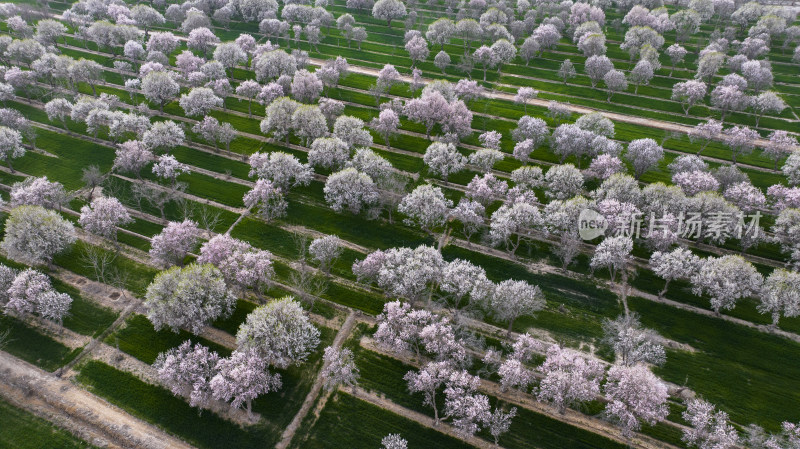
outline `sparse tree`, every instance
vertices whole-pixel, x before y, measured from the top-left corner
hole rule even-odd
[[[446,222],[449,210],[452,206],[452,202],[446,198],[440,188],[432,186],[429,184],[425,184],[418,187],[413,191],[404,197],[398,207],[398,211],[408,217],[403,222],[410,226],[417,226],[427,232],[432,234],[435,229],[443,226]]]
[[[700,258],[687,249],[683,248],[677,248],[669,252],[655,251],[650,258],[649,264],[654,273],[665,281],[664,288],[658,293],[661,298],[667,291],[671,281],[680,279],[685,280],[689,279],[691,275],[698,270],[701,264]]]
[[[563,80],[564,84],[565,84],[571,79],[577,76],[577,72],[573,64],[570,59],[565,59],[562,63],[557,73],[559,77]]]
[[[389,434],[382,439],[381,442],[382,449],[407,449],[408,445],[407,441],[398,434]]]
[[[81,214],[78,223],[89,232],[93,233],[112,240],[116,242],[117,227],[131,223],[133,220],[125,207],[116,198],[110,197],[100,197],[93,200],[90,205],[84,206],[80,209]]]
[[[388,27],[391,27],[391,21],[404,18],[407,14],[405,4],[399,0],[377,0],[372,8],[372,15],[377,19],[386,20]]]
[[[335,235],[328,235],[313,240],[308,249],[308,251],[312,258],[319,266],[320,270],[327,275],[330,275],[330,269],[335,262],[342,254],[344,250],[341,239]]]
[[[617,358],[617,362],[625,366],[633,366],[639,364],[645,364],[662,365],[666,359],[664,347],[659,342],[661,337],[650,329],[643,328],[636,313],[629,313],[619,316],[614,320],[606,319],[603,324],[604,337],[602,341],[612,347]]]
[[[623,72],[613,69],[605,73],[602,80],[605,82],[608,94],[607,98],[607,102],[610,102],[614,93],[625,91],[628,87],[628,83]],[[637,89],[638,91],[638,84]]]
[[[312,177],[312,171],[309,166],[301,163],[295,156],[279,151],[274,151],[270,153],[254,153],[250,156],[249,161],[251,168],[249,175],[269,180],[278,188],[283,191],[287,191],[292,187],[302,185],[308,185]]]
[[[391,136],[397,132],[399,125],[399,118],[396,112],[390,108],[382,109],[378,116],[370,122],[369,126],[384,138],[386,147],[391,149],[390,140]]]
[[[623,235],[606,238],[597,246],[590,262],[590,267],[594,270],[598,268],[604,268],[608,269],[611,275],[611,281],[614,282],[618,272],[622,273],[623,281],[625,281],[626,271],[631,258],[631,253],[633,249],[633,242],[631,238]]]
[[[771,314],[773,327],[777,327],[781,315],[788,317],[795,317],[800,315],[800,273],[780,268],[773,271],[765,280],[761,294],[759,295],[760,301],[758,308],[759,313],[767,313]]]
[[[267,179],[258,179],[252,189],[246,193],[243,198],[243,202],[246,207],[254,209],[257,216],[268,222],[286,215],[288,204],[281,189],[276,187],[274,183]]]
[[[179,346],[159,354],[153,365],[157,372],[159,380],[168,387],[173,394],[188,397],[190,406],[202,408],[207,407],[212,396],[210,381],[217,373],[216,367],[220,359],[219,355],[208,348],[198,343],[193,346],[191,340],[187,340]]]
[[[26,151],[22,144],[22,135],[18,130],[10,128],[6,126],[0,126],[0,155],[6,162],[11,172],[14,173],[14,169],[12,165],[11,160],[25,155]]]
[[[449,143],[435,142],[428,146],[423,159],[427,166],[429,171],[440,176],[446,181],[449,175],[461,171],[466,163],[466,158],[457,151],[455,145]]]
[[[691,427],[684,429],[682,440],[692,447],[696,447],[700,449],[727,449],[736,447],[739,442],[739,437],[737,431],[728,421],[728,414],[723,411],[716,411],[714,405],[701,399],[694,399],[688,402],[687,408],[682,414],[683,418],[689,423]]]
[[[440,421],[439,413],[439,409],[436,398],[436,393],[449,379],[453,370],[449,362],[430,362],[422,367],[419,372],[409,371],[404,377],[408,384],[408,388],[411,393],[422,393],[424,398],[423,403],[433,408],[434,414],[434,425],[438,425]]]
[[[638,179],[646,172],[660,162],[664,154],[664,149],[655,140],[648,138],[636,139],[629,144],[626,151],[625,156],[632,165],[634,169],[635,178]]]
[[[163,71],[154,71],[149,73],[142,79],[141,88],[143,93],[147,99],[159,105],[159,109],[163,114],[163,109],[166,104],[175,98],[179,91],[179,86],[171,74]]]
[[[189,219],[182,222],[169,222],[162,232],[153,237],[151,241],[151,248],[149,252],[152,259],[157,263],[164,266],[180,265],[186,256],[194,249],[197,244],[200,234],[197,224]]]
[[[347,210],[354,214],[357,214],[378,202],[378,193],[376,185],[370,176],[351,167],[352,168],[346,168],[329,176],[325,184],[324,191],[325,199],[328,204],[334,211],[339,212]]]

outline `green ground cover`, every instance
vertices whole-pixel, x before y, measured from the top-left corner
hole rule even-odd
[[[369,448],[380,447],[382,437],[392,433],[398,433],[409,442],[409,447],[427,447],[459,449],[472,447],[460,441],[376,406],[368,403],[346,393],[339,392],[329,399],[326,405],[320,413],[319,419],[309,428],[303,427],[294,440],[291,447],[308,449],[317,448]]]
[[[215,351],[221,356],[226,357],[230,355],[231,349],[200,337],[195,336],[185,331],[175,333],[168,329],[156,331],[150,321],[144,315],[133,315],[126,320],[125,325],[106,338],[105,343],[118,348],[122,351],[150,365],[155,361],[158,354],[178,346],[186,340],[190,340],[194,343],[200,343]]]
[[[19,358],[37,366],[47,371],[53,371],[73,359],[81,350],[80,348],[73,350],[52,338],[44,334],[16,318],[4,314],[0,319],[0,328],[3,332],[8,331],[9,335],[5,346],[3,350]]]
[[[75,437],[69,433],[40,418],[5,401],[0,398],[0,414],[3,418],[3,430],[0,434],[0,448],[9,449],[36,449],[49,448],[68,449],[91,448],[89,444]]]
[[[525,448],[529,447],[544,448],[621,448],[625,446],[600,436],[532,411],[518,408],[518,417],[514,419],[510,433],[501,438],[501,446],[511,448]],[[362,387],[382,395],[404,407],[432,416],[432,408],[422,405],[422,394],[408,394],[406,383],[403,379],[403,375],[414,368],[395,359],[358,347],[354,349],[357,355],[357,363],[361,373],[360,383]],[[491,405],[499,405],[497,398],[490,398]],[[492,439],[487,433],[481,437]],[[510,408],[507,404],[503,404],[504,409]]]
[[[789,340],[725,321],[688,312],[638,298],[632,297],[628,300],[631,310],[639,313],[643,324],[655,330],[665,337],[690,345],[696,352],[668,351],[666,364],[654,371],[668,381],[687,386],[729,413],[732,420],[742,425],[754,422],[776,431],[781,421],[797,421],[800,417],[796,405],[800,398],[796,389],[792,387],[800,374],[800,345]]]
[[[132,374],[120,371],[101,362],[91,361],[81,367],[77,380],[90,389],[89,390],[137,417],[154,424],[200,448],[259,448],[276,443],[280,435],[272,433],[264,426],[257,425],[243,429],[236,424],[208,411],[201,414],[182,399],[174,396],[166,389],[145,383]]]

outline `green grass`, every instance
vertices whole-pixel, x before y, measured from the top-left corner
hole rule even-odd
[[[113,260],[110,265],[111,272],[123,273],[125,279],[125,287],[136,295],[143,295],[147,287],[157,272],[155,268],[141,264],[119,254]],[[54,258],[54,263],[66,269],[75,273],[97,281],[100,281],[92,268],[88,267],[84,261],[85,255],[85,251],[94,246],[83,241],[77,241],[73,247]],[[110,251],[95,247],[94,248],[100,251],[110,252]]]
[[[0,317],[0,329],[7,330],[9,334],[7,343],[3,350],[11,354],[37,366],[47,371],[53,371],[67,363],[77,355],[81,350],[80,348],[73,350],[52,338],[29,326],[16,318],[5,315]]]
[[[185,331],[175,333],[167,329],[156,331],[148,319],[142,315],[134,315],[126,320],[125,326],[106,338],[106,343],[112,346],[119,345],[120,350],[148,364],[153,364],[158,354],[178,346],[186,340],[190,340],[194,343],[201,343],[219,354],[226,357],[230,354],[231,350],[201,337],[197,337]]]
[[[501,446],[511,448],[526,448],[530,447],[554,449],[565,448],[621,448],[626,447],[608,439],[535,412],[518,408],[518,416],[514,419],[510,432],[501,438]],[[357,362],[361,375],[361,386],[382,395],[403,406],[428,415],[432,415],[432,408],[422,405],[422,394],[409,395],[403,375],[414,368],[397,360],[356,346]],[[491,404],[498,404],[497,399],[491,398]],[[483,437],[492,440],[487,433]],[[505,409],[509,408],[507,404],[502,404]]]
[[[166,389],[145,383],[132,374],[120,371],[101,362],[91,361],[81,367],[77,380],[89,388],[89,390],[134,415],[158,426],[170,433],[177,435],[191,444],[203,448],[261,448],[274,445],[281,434],[269,432],[265,426],[255,425],[245,429],[208,411],[198,414],[197,409],[191,407],[181,398],[175,397]]]
[[[63,322],[64,327],[80,334],[91,336],[96,336],[108,327],[116,318],[118,314],[110,309],[98,305],[93,302],[82,297],[78,289],[61,281],[60,279],[49,276],[51,283],[56,291],[69,294],[73,300],[69,312]],[[0,263],[18,270],[24,270],[28,266],[0,256]],[[6,217],[5,213],[0,219],[0,228]]]
[[[391,433],[398,433],[408,441],[410,448],[441,448],[464,449],[472,447],[455,439],[345,393],[339,392],[329,400],[321,412],[318,420],[309,428],[304,428],[296,435],[291,447],[307,449],[372,448],[380,447],[382,438]]]
[[[39,449],[46,448],[71,449],[88,448],[92,446],[85,442],[80,440],[69,433],[40,418],[5,401],[0,398],[0,415],[3,419],[3,429],[0,433],[0,448],[7,449]]]
[[[83,335],[96,336],[112,324],[119,314],[107,308],[97,306],[96,304],[79,296],[72,295],[73,301],[68,316],[64,320],[64,326],[69,329]]]
[[[697,352],[668,351],[667,363],[655,371],[666,380],[687,386],[729,413],[732,419],[743,426],[752,422],[776,431],[781,421],[797,421],[800,417],[796,404],[800,401],[800,393],[794,386],[800,375],[800,345],[781,337],[763,333],[751,328],[673,308],[639,298],[632,297],[628,299],[631,310],[638,312],[645,326],[652,328],[666,337],[690,345]]]

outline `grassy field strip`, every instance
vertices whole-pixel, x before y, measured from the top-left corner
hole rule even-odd
[[[230,340],[228,340],[228,345],[230,348]],[[215,341],[220,342],[220,340],[218,339]]]
[[[97,361],[90,361],[84,365],[76,379],[81,384],[91,392],[132,415],[169,434],[178,435],[194,447],[203,448],[224,448],[228,447],[247,448],[268,447],[273,439],[270,428],[266,425],[242,427],[213,413],[198,414],[197,409],[191,407],[181,398],[173,396],[171,392],[160,387],[148,384],[134,375],[117,369],[107,364]]]
[[[634,447],[646,448],[651,447],[674,447],[654,440],[640,433],[632,442],[620,437],[618,430],[606,421],[594,418],[577,411],[569,409],[566,414],[562,415],[552,408],[524,395],[512,391],[508,392],[503,392],[498,384],[488,379],[482,379],[480,391],[489,396],[531,411],[563,422],[571,426],[594,433],[621,444],[630,444]],[[373,341],[367,337],[362,337],[359,343],[364,349],[377,353],[383,356],[392,358],[411,368],[420,368],[423,363],[400,355],[385,351],[375,345]],[[668,421],[669,425],[681,426]]]
[[[684,115],[678,103],[673,102],[670,98],[670,92],[665,92],[665,98],[658,97],[654,97],[662,100],[662,104],[666,104],[672,106],[667,110],[659,110],[644,108],[636,104],[636,96],[629,94],[622,93],[616,102],[624,101],[627,107],[643,111],[649,111],[653,114],[659,114],[657,118],[666,119],[672,118],[673,121],[684,121]],[[530,85],[531,82],[537,80],[550,86],[549,88],[541,85],[540,89],[546,92],[553,92],[553,87],[558,85],[557,79],[547,80],[539,79],[527,76],[527,83],[511,83],[521,85]],[[605,95],[603,91],[593,89],[585,91],[587,95],[582,98],[594,98],[599,99]],[[753,120],[749,113],[742,113],[742,117],[734,117],[729,121],[747,123],[752,124]],[[338,47],[334,47],[328,51],[322,50],[322,55],[332,55],[338,52],[342,52]],[[508,70],[515,70],[519,75],[523,71],[519,67],[511,65]],[[374,53],[376,56],[386,54],[375,48]],[[358,59],[358,56],[347,54],[355,61],[365,62]],[[437,74],[440,72],[433,70],[426,70],[425,72],[431,74]],[[373,50],[363,50],[358,54],[373,53]],[[579,80],[584,81],[589,79],[586,76],[581,74]],[[784,112],[784,115],[791,119],[792,116],[791,112]],[[647,86],[642,89],[643,95],[650,90]],[[517,80],[524,80],[526,76],[519,76]],[[405,63],[404,67],[408,69],[411,64]],[[556,68],[551,68],[552,72],[555,72]],[[322,44],[324,50],[327,44]],[[496,75],[494,73],[491,78],[494,79]],[[397,62],[396,58],[390,62]],[[582,84],[589,85],[588,81]],[[317,54],[321,54],[318,52],[311,52]],[[445,77],[439,74],[438,77]],[[530,71],[530,67],[525,70]]]
[[[136,358],[106,343],[101,343],[87,360],[102,362],[134,375],[141,380],[151,385],[167,388],[160,380],[156,369],[150,364]],[[252,420],[247,416],[247,412],[242,409],[231,409],[230,405],[222,401],[212,400],[209,407],[210,411],[224,418],[243,426],[254,424],[261,418],[255,414]],[[229,349],[235,349],[235,339],[233,345],[228,344],[233,337],[229,335],[230,339],[221,338],[209,341]],[[78,371],[70,373],[70,377],[79,375],[80,367]],[[178,396],[188,402],[188,396]],[[200,338],[207,338],[208,333],[204,333]]]
[[[748,163],[741,162],[739,166],[743,168],[745,172],[749,173],[755,184],[763,188],[772,184],[781,182],[780,176],[770,169],[760,166],[752,165]],[[254,140],[264,142],[269,140],[259,135],[239,130],[239,135]],[[728,160],[712,156],[707,153],[700,157],[712,162],[712,164],[729,162]],[[685,151],[666,148],[667,160],[671,155],[685,154]],[[165,116],[179,120],[191,122],[190,119],[177,115],[164,113]],[[233,113],[233,115],[240,116],[244,120],[245,118],[243,113],[232,111],[216,111],[220,114],[226,114]],[[411,132],[401,131],[401,134],[414,135],[419,139],[423,138],[422,134]],[[517,160],[513,160],[513,163],[509,170],[518,166]],[[470,146],[462,143],[462,147],[475,148],[479,148],[476,146]],[[508,163],[501,162],[497,164],[501,166]],[[382,145],[372,145],[380,149]],[[509,157],[505,161],[512,161]],[[771,165],[771,163],[766,163],[762,165]],[[667,164],[662,161],[662,166]],[[770,179],[763,178],[767,175]],[[542,161],[547,165],[549,162]],[[540,159],[533,159],[539,162]],[[644,177],[649,177],[649,174]],[[388,151],[395,151],[393,149]]]
[[[421,425],[437,431],[449,436],[463,441],[471,446],[483,449],[498,448],[502,448],[502,445],[497,446],[484,439],[474,436],[465,438],[457,433],[455,428],[448,423],[444,422],[435,425],[434,419],[421,413],[410,410],[400,406],[390,401],[362,388],[357,387],[354,393],[354,397],[411,420]],[[339,392],[341,393],[348,394],[344,388],[340,387]]]
[[[321,349],[332,342],[334,331],[322,327],[322,344],[308,362],[302,366],[279,371],[283,379],[284,386],[280,392],[261,397],[254,402],[254,410],[266,420],[242,430],[237,425],[214,414],[199,420],[204,421],[211,420],[211,424],[222,432],[211,440],[207,434],[189,425],[198,419],[196,411],[181,399],[175,398],[163,388],[147,384],[125,372],[119,371],[99,362],[89,362],[82,367],[77,379],[100,390],[103,396],[138,415],[190,440],[201,447],[231,447],[223,445],[231,438],[236,439],[254,433],[260,435],[261,444],[275,444],[282,431],[294,415],[311,386],[311,381],[321,365]],[[160,351],[174,346],[190,336],[186,331],[176,335],[168,331],[155,332],[147,319],[137,315],[128,320],[128,325],[114,336],[119,342],[121,350],[140,360],[149,366]],[[134,398],[148,403],[155,400],[168,401],[173,405],[166,410],[177,411],[174,418],[163,421],[154,417],[161,412],[155,408],[143,409]],[[201,338],[191,337],[193,341],[202,342],[226,357],[231,348]],[[115,383],[104,384],[109,377],[116,378],[121,384],[127,386],[125,390],[110,389]],[[100,367],[107,372],[103,376],[95,378],[89,374]],[[130,397],[123,394],[129,388],[139,393]],[[255,438],[243,447],[258,447]]]
[[[668,368],[664,368],[668,371],[671,370],[675,371],[675,364],[671,362],[668,363]],[[312,196],[312,201],[309,202],[312,204],[319,204],[317,197]],[[685,359],[685,355],[678,355],[675,357],[681,360]],[[243,115],[240,113],[233,113],[232,115],[237,117]],[[741,403],[737,404],[733,404],[730,406],[737,407],[741,407]],[[203,195],[201,194],[200,196],[196,197],[198,200],[202,200]],[[715,396],[719,394],[719,392],[714,392]],[[731,373],[728,371],[726,371],[726,375]],[[722,404],[727,407],[729,404]],[[229,115],[226,111],[225,116]],[[683,372],[687,372],[684,368]],[[358,91],[355,88],[354,91]],[[654,309],[651,306],[650,309]],[[676,375],[672,377],[677,377]],[[361,242],[358,244],[362,244]],[[702,377],[702,375],[698,377]],[[317,186],[314,187],[317,188]]]
[[[25,401],[16,401],[12,399],[13,404],[0,398],[0,414],[4,420],[4,430],[0,435],[0,446],[9,448],[22,449],[31,449],[50,448],[73,449],[94,447],[76,435],[72,434],[53,424],[57,420],[57,416],[50,416],[50,421],[41,418],[46,415],[43,410],[36,410],[32,414],[29,410],[35,409]],[[87,440],[88,435],[82,435]]]
[[[368,30],[372,30],[369,35],[376,34],[389,38],[401,39],[398,43],[402,41],[402,29],[398,35],[399,27],[387,27],[382,20],[378,20],[369,15],[369,11],[355,10],[346,7],[346,2],[334,2],[333,9],[341,13],[347,12],[358,18],[358,22],[366,25]],[[418,16],[417,28],[424,32],[422,25],[428,25],[440,17],[446,17],[450,16],[440,5],[426,4],[416,6],[416,11],[424,13]],[[690,51],[686,58],[687,62],[695,62],[702,46],[700,43],[703,39],[697,39],[697,44],[690,41],[680,43]],[[622,34],[616,32],[613,28],[606,26],[605,33],[607,37],[606,43],[610,43],[619,46],[624,39]],[[608,54],[613,56],[620,62],[630,65],[630,58],[625,52],[618,48],[608,48]],[[779,53],[774,49],[770,49],[769,56],[781,65],[791,65],[790,57],[784,53]],[[701,24],[701,31],[694,36],[708,38],[715,26],[707,23]],[[606,22],[610,23],[612,18],[622,19],[623,15],[613,10],[608,10],[606,16]],[[557,48],[569,48],[574,54],[586,59],[582,54],[562,44],[569,39],[562,39]],[[454,36],[449,45],[445,45],[445,48],[452,47],[453,43],[464,42],[458,36]],[[238,21],[231,21],[246,28],[249,24]]]
[[[774,328],[769,324],[762,324],[728,315],[724,313],[718,315],[709,309],[666,298],[660,298],[655,294],[641,290],[632,286],[627,287],[628,294],[640,297],[649,301],[666,304],[676,308],[693,312],[699,314],[729,321],[737,324],[755,329],[767,334],[776,334],[793,341],[800,343],[800,336],[796,333]],[[450,242],[464,249],[478,252],[496,258],[505,259],[513,263],[518,263],[534,274],[555,274],[568,277],[577,280],[588,280],[582,274],[569,270],[562,270],[549,264],[538,262],[533,262],[526,264],[521,263],[518,259],[510,257],[503,252],[475,243],[469,243],[463,240],[451,239]],[[597,279],[596,283],[609,291],[619,294],[620,286],[608,280]],[[640,270],[648,271],[646,263],[640,260],[638,264]],[[556,243],[541,237],[533,237],[545,242]]]
[[[181,449],[192,449],[184,442],[143,423],[130,415],[112,406],[81,388],[77,388],[68,381],[52,376],[0,351],[0,366],[5,374],[0,379],[0,389],[5,397],[14,398],[40,410],[49,418],[58,416],[57,422],[70,423],[69,427],[85,431],[87,437],[98,437],[100,442],[107,441],[113,444],[125,447],[160,448],[165,444],[172,448]],[[24,391],[30,391],[30,395],[25,396]],[[26,437],[35,439],[36,435],[30,435]],[[54,447],[70,447],[68,446],[50,446]]]
[[[678,241],[683,246],[717,255],[723,255],[732,254],[741,255],[756,264],[772,267],[784,267],[785,263],[779,259],[768,258],[757,255],[722,247],[715,246],[690,240],[681,237]],[[434,178],[426,178],[427,182],[445,189],[455,190],[464,194],[468,191],[463,185],[452,183]],[[543,232],[521,233],[523,237],[551,244],[558,244],[558,240]],[[633,254],[632,258],[634,263],[642,268],[647,269],[649,262],[649,258]],[[593,242],[580,241],[580,246],[584,253],[593,253],[596,246]],[[773,233],[767,230],[763,231],[766,237],[773,237]],[[536,205],[542,208],[546,205],[537,200]],[[494,201],[502,202],[505,198],[495,197]],[[484,224],[488,227],[490,220],[487,216]],[[479,247],[489,249],[487,245],[479,245]],[[462,242],[462,246],[468,243]]]

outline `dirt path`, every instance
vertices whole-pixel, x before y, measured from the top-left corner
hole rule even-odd
[[[286,428],[283,433],[280,440],[276,446],[276,449],[287,449],[302,422],[314,404],[322,389],[324,380],[321,374],[326,365],[323,366],[318,373],[311,390],[306,397],[300,409],[291,422]],[[333,347],[339,349],[349,336],[357,322],[355,311],[352,310],[339,330],[332,344]],[[327,400],[329,394],[325,394],[321,400]]]
[[[57,378],[37,368],[6,353],[0,351],[0,394],[10,402],[36,415],[51,421],[89,442],[100,447],[156,449],[192,449],[192,446],[129,414],[65,380]]]

